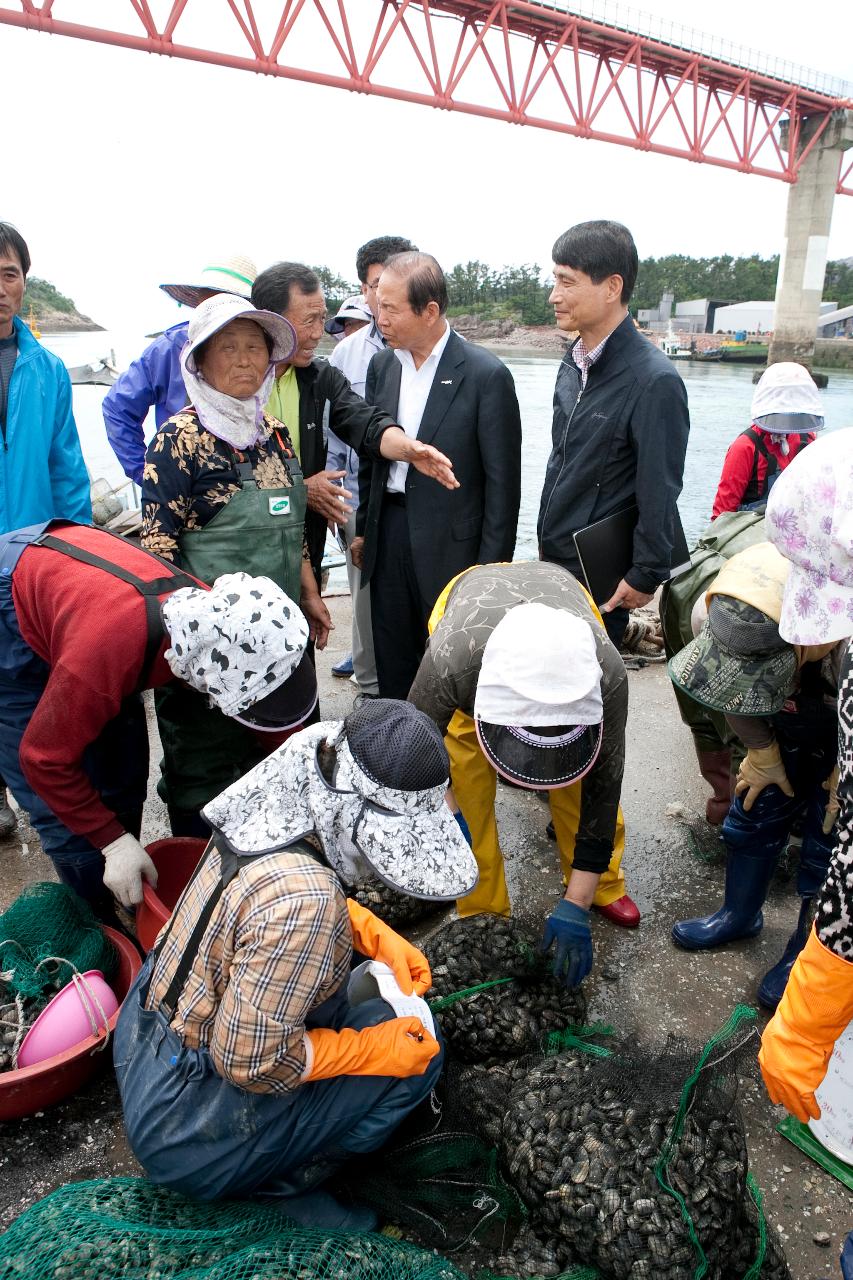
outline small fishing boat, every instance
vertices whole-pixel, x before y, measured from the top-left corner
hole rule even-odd
[[[672,360],[689,360],[693,354],[691,346],[675,335],[671,328],[666,335],[661,337],[659,341],[660,349]]]
[[[115,353],[111,351],[109,355],[84,365],[67,368],[72,385],[92,385],[111,386],[118,378],[119,372],[115,364]]]

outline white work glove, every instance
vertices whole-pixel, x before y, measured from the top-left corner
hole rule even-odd
[[[130,908],[142,900],[142,875],[156,889],[158,877],[156,867],[142,845],[132,834],[127,832],[102,849],[105,865],[103,880],[105,885],[124,907]]]

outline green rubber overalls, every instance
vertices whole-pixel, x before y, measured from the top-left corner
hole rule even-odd
[[[297,458],[282,458],[293,482],[290,488],[259,489],[250,462],[240,461],[237,455],[234,463],[242,486],[203,529],[182,532],[179,549],[181,567],[209,585],[221,574],[240,571],[273,579],[297,604],[299,600],[307,490]],[[197,829],[195,816],[201,807],[269,754],[260,736],[210,706],[206,697],[182,683],[175,682],[157,691],[155,701],[163,751],[158,792],[168,806],[175,834],[193,834]]]

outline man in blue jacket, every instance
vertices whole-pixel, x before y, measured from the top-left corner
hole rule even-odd
[[[126,475],[141,486],[146,449],[144,423],[150,409],[154,407],[156,428],[188,404],[180,364],[180,354],[186,342],[188,324],[186,320],[175,324],[158,336],[118,379],[105,396],[102,406],[108,439]],[[248,299],[257,272],[254,263],[241,254],[221,259],[221,265],[209,265],[197,274],[198,284],[164,284],[159,287],[181,305],[193,308],[216,293],[233,293]]]
[[[58,517],[82,523],[91,523],[90,483],[73,417],[70,379],[62,362],[37,341],[19,317],[31,261],[26,241],[10,223],[0,222],[0,436],[0,534]],[[0,837],[10,835],[17,821],[7,802],[5,784],[0,777]]]
[[[560,364],[555,390],[552,442],[538,518],[538,539],[542,558],[562,565],[584,581],[572,535],[591,524],[635,505],[638,510],[631,563],[609,601],[598,600],[610,640],[619,648],[631,611],[650,601],[659,584],[669,577],[678,496],[681,490],[689,423],[686,387],[676,368],[650,340],[637,330],[627,308],[638,272],[638,253],[629,229],[616,222],[597,221],[575,225],[558,238],[553,249],[555,286],[550,297],[558,328],[565,334],[578,333]]]

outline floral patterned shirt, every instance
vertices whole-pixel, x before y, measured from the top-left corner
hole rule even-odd
[[[296,456],[287,428],[269,414],[264,414],[264,438],[255,446],[239,452],[205,429],[193,408],[187,408],[166,421],[158,430],[147,450],[142,486],[142,547],[171,561],[180,561],[179,546],[182,531],[203,529],[241,487],[236,462],[250,461],[259,489],[286,488],[293,486],[285,459]]]

